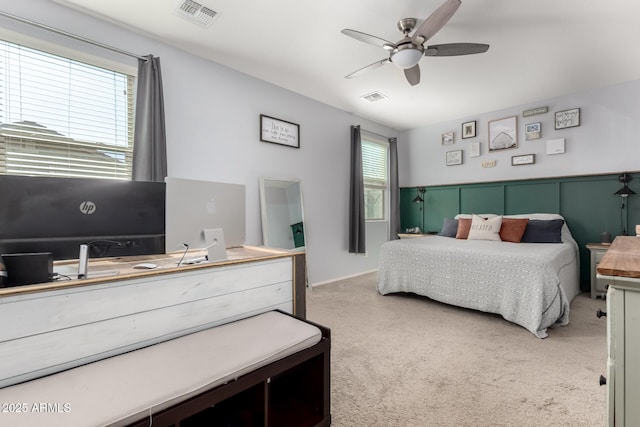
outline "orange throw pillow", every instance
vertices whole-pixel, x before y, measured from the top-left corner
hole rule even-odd
[[[470,218],[461,218],[459,219],[458,220],[458,227],[456,235],[456,239],[467,239],[471,226],[472,219]]]
[[[519,243],[523,236],[529,220],[528,218],[503,218],[502,225],[499,233],[502,241],[506,241],[510,242]]]

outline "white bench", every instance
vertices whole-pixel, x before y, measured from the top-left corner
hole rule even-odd
[[[188,419],[204,420],[208,423],[242,417],[262,425],[282,425],[282,419],[293,420],[291,425],[330,426],[329,393],[329,360],[330,338],[328,329],[276,311],[272,311],[198,332],[44,377],[0,389],[0,425],[25,426],[60,425],[68,426],[177,425]]]

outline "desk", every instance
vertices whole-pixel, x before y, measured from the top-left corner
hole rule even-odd
[[[640,406],[636,403],[640,401],[640,238],[633,236],[618,236],[601,260],[597,268],[597,278],[609,284],[607,295],[607,322],[608,344],[607,392],[608,426],[637,426],[640,419]]]
[[[70,280],[0,289],[0,325],[0,351],[3,355],[3,363],[0,367],[0,387],[35,378],[115,355],[270,310],[278,309],[305,318],[305,252],[285,252],[253,247],[244,247],[229,251],[229,259],[225,261],[176,267],[181,253],[156,256],[90,260],[89,269],[117,270],[120,274],[79,280]],[[153,270],[133,270],[133,265],[143,261],[157,263],[160,267]],[[56,268],[65,265],[77,273],[77,261],[56,264]]]

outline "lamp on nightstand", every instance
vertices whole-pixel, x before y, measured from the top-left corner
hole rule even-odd
[[[624,186],[613,194],[621,196],[621,210],[620,214],[621,216],[622,234],[627,236],[627,230],[625,218],[624,213],[625,203],[628,196],[636,194],[635,192],[628,187],[628,183],[631,181],[632,177],[630,174],[624,173],[617,178]]]

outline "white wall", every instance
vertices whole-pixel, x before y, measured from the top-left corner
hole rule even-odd
[[[429,126],[409,130],[402,133],[399,139],[399,157],[400,183],[401,187],[535,178],[605,173],[615,173],[640,170],[640,80],[541,101],[534,104],[517,106],[507,109],[479,114]],[[488,152],[488,121],[517,115],[518,133],[518,148]],[[554,112],[572,108],[581,108],[581,126],[554,131]],[[546,140],[565,137],[565,155],[546,155]],[[524,125],[533,122],[542,122],[542,138],[525,142]],[[511,166],[511,155],[535,153],[535,165]],[[461,123],[477,120],[477,138],[461,139]],[[445,153],[451,150],[463,150],[463,165],[445,166]],[[548,105],[549,113],[526,117],[522,117],[523,110]],[[455,143],[451,145],[441,145],[441,133],[451,130],[455,131]],[[481,156],[473,158],[469,156],[469,146],[472,141],[481,141]],[[481,163],[496,159],[496,168],[483,168]]]
[[[391,137],[398,135],[390,129],[312,100],[184,52],[157,41],[44,0],[14,1],[0,0],[0,8],[7,12],[142,55],[151,54],[161,58],[164,88],[169,175],[175,177],[245,184],[247,191],[247,244],[261,244],[261,232],[258,182],[260,176],[301,179],[303,191],[309,279],[313,284],[360,273],[377,268],[377,245],[387,234],[377,225],[370,227],[373,231],[368,234],[371,250],[368,256],[356,256],[348,253],[349,144],[350,126],[359,124],[364,129]],[[300,124],[301,149],[259,142],[259,114],[264,114]],[[21,24],[1,18],[0,25],[79,50],[135,66],[135,60]]]

